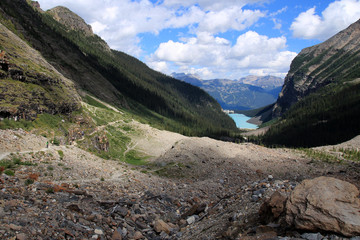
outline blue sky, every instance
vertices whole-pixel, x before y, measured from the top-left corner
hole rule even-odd
[[[302,49],[322,42],[348,26],[360,18],[360,0],[303,0],[299,1],[291,0],[227,0],[221,1],[205,0],[53,0],[38,0],[43,10],[61,5],[67,7],[76,13],[92,26],[94,32],[100,36],[114,49],[122,51],[138,58],[154,69],[169,75],[173,72],[182,72],[196,74],[203,79],[220,78],[236,79],[249,75],[272,75],[284,77],[289,69],[290,64],[293,59]]]

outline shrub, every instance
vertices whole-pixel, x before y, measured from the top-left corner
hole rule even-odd
[[[58,153],[60,157],[60,160],[63,160],[64,156],[64,154],[62,150],[58,150]]]
[[[25,182],[26,187],[27,186],[33,184],[34,182],[34,180],[32,179],[26,179]]]
[[[5,174],[9,176],[14,176],[15,175],[14,171],[8,169],[4,171]]]
[[[48,188],[46,191],[46,193],[51,194],[55,193],[54,192],[54,189],[52,188]]]
[[[56,138],[55,137],[52,141],[53,144],[57,146],[61,145],[60,144],[60,140]]]

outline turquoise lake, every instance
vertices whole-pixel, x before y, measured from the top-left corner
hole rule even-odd
[[[237,127],[240,128],[253,129],[257,129],[258,127],[257,125],[246,122],[251,118],[241,114],[229,114],[229,115],[235,122]]]

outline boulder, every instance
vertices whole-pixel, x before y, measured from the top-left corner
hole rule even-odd
[[[290,225],[298,229],[309,231],[329,231],[338,233],[347,236],[355,236],[360,235],[360,207],[359,190],[352,184],[335,178],[327,177],[319,177],[311,180],[306,180],[296,187],[288,199],[286,207],[286,222]]]

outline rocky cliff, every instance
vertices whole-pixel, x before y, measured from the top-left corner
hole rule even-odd
[[[83,33],[88,36],[93,36],[94,34],[90,25],[89,25],[80,17],[76,14],[71,11],[67,8],[66,7],[58,6],[47,11],[47,13],[51,15],[56,20],[67,27],[72,30],[84,32]]]
[[[307,48],[303,49],[293,61],[289,71],[285,79],[284,85],[273,111],[273,116],[280,116],[289,109],[292,105],[311,93],[318,91],[322,87],[330,84],[354,80],[360,76],[360,20],[359,20],[323,43]]]

